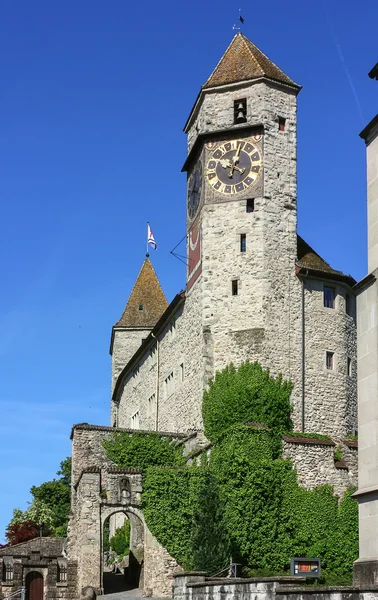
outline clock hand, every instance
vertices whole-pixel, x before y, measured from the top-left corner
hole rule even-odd
[[[239,162],[240,156],[241,145],[239,144],[237,148],[236,152],[232,159],[232,160],[234,164],[238,162]]]
[[[232,164],[229,176],[232,177],[234,169],[237,169],[236,164],[237,163],[239,162],[240,156],[241,145],[239,144],[233,157],[232,158]]]
[[[233,167],[230,161],[225,159],[223,159],[219,161],[221,165],[224,169]]]

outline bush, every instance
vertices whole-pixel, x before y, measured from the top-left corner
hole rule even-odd
[[[208,390],[204,392],[202,411],[205,433],[208,439],[214,441],[234,424],[245,422],[261,422],[271,427],[282,431],[292,429],[290,396],[292,389],[291,382],[283,380],[281,374],[276,378],[271,377],[268,370],[264,370],[257,362],[251,363],[246,361],[237,370],[232,364],[216,374],[215,379],[210,382]]]

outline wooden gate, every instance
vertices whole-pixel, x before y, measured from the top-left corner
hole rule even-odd
[[[27,574],[25,583],[26,589],[26,600],[43,600],[44,592],[44,585],[43,576],[39,572],[33,571]]]

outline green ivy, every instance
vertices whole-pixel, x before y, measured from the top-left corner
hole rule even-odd
[[[197,494],[195,500],[195,506],[192,532],[190,542],[192,558],[192,569],[199,571],[203,571],[214,574],[228,566],[231,548],[230,547],[230,539],[226,520],[225,505],[220,499],[220,492],[218,483],[213,473],[207,467],[203,472],[203,477],[199,478],[198,483]]]
[[[121,527],[116,529],[114,536],[111,537],[109,541],[110,548],[117,554],[119,560],[123,558],[129,553],[130,547],[130,522],[127,518]]]
[[[185,460],[182,454],[182,448],[178,447],[170,438],[163,437],[155,433],[147,433],[135,432],[131,434],[123,431],[112,434],[111,440],[103,440],[102,444],[105,449],[107,458],[119,466],[125,468],[137,468],[143,470],[151,466],[158,466],[167,465],[172,466],[185,464]]]
[[[215,440],[234,424],[244,422],[261,422],[272,428],[276,428],[280,430],[292,430],[290,395],[293,387],[291,382],[283,380],[281,374],[276,378],[270,376],[269,371],[262,368],[257,362],[251,363],[247,361],[237,369],[232,364],[216,374],[215,379],[210,382],[208,390],[204,392],[202,411],[205,433],[206,437],[211,441]]]
[[[327,541],[327,547],[324,559],[324,567],[327,574],[332,573],[340,577],[351,571],[351,567],[353,563],[358,557],[358,503],[351,497],[356,488],[350,488],[345,494],[340,503],[336,519],[329,533]]]
[[[342,459],[342,449],[341,445],[338,445],[334,452],[334,461],[341,461]]]
[[[198,569],[214,573],[224,567],[230,555],[250,573],[287,573],[292,556],[320,557],[327,581],[349,581],[353,562],[358,556],[358,507],[348,491],[339,505],[332,487],[327,485],[308,490],[300,486],[291,462],[282,458],[281,434],[286,430],[292,435],[317,439],[330,439],[325,435],[291,432],[290,397],[292,385],[279,377],[274,379],[256,363],[246,363],[236,369],[231,366],[218,373],[204,396],[203,415],[206,435],[213,443],[209,461],[205,452],[201,455],[200,466],[186,466],[181,450],[172,441],[157,434],[117,433],[103,443],[108,458],[121,467],[135,467],[143,470],[142,508],[147,525],[154,536],[185,569]],[[242,423],[267,423],[269,429]]]
[[[205,471],[198,467],[186,467],[179,469],[162,468],[156,467],[147,469],[144,475],[143,482],[142,508],[147,525],[152,533],[167,550],[184,568],[189,570],[193,568],[193,554],[191,550],[191,544],[193,524],[197,506],[199,490],[205,477]]]

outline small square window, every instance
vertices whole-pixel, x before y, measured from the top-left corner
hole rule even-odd
[[[255,208],[255,199],[253,198],[251,199],[247,199],[246,204],[246,212],[249,213],[254,212]]]
[[[242,234],[240,234],[240,251],[241,253],[245,253],[246,251],[246,234],[244,233]]]
[[[335,308],[335,289],[331,287],[324,287],[324,307],[331,308]]]
[[[232,295],[234,296],[238,295],[238,280],[236,279],[234,280],[232,280]]]
[[[334,353],[332,352],[327,351],[326,354],[326,366],[327,370],[334,370]]]
[[[139,312],[140,311],[143,311],[144,309],[144,305],[140,304],[138,307]]]
[[[279,127],[279,131],[285,131],[286,119],[283,117],[279,117],[278,120]]]

